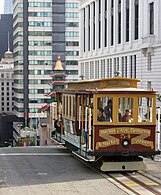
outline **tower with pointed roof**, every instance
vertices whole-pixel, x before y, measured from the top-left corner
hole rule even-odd
[[[51,96],[51,102],[55,101],[55,92],[58,90],[60,90],[64,88],[65,84],[64,85],[66,75],[65,72],[64,68],[63,68],[60,56],[59,54],[56,62],[56,63],[54,67],[54,69],[51,75],[50,76],[52,77],[52,81],[48,84],[52,86],[51,89],[51,93],[50,91],[47,95],[46,93],[46,96]]]
[[[40,127],[41,135],[44,136],[40,136],[40,145],[43,145],[44,139],[48,140],[49,142],[49,137],[51,137],[46,135],[51,135],[51,133],[53,129],[53,125],[54,119],[52,117],[53,110],[53,106],[55,99],[55,94],[57,90],[60,90],[64,88],[65,84],[65,78],[66,76],[64,68],[63,68],[61,60],[60,55],[58,55],[56,63],[54,67],[51,75],[50,76],[52,77],[52,81],[48,84],[51,85],[51,91],[47,94],[43,94],[46,96],[50,96],[51,98],[51,102],[50,104],[46,104],[40,108],[39,107],[39,111],[44,112],[46,112],[46,115],[47,117],[44,124],[41,123],[41,129]],[[47,128],[48,124],[50,127],[51,128]],[[45,124],[46,124],[46,127],[42,126]]]

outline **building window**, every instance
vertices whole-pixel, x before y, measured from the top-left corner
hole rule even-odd
[[[105,78],[105,60],[101,60],[101,78]]]
[[[66,74],[71,75],[78,75],[78,70],[66,70]]]
[[[149,4],[150,14],[150,34],[154,34],[154,3],[153,2]]]
[[[132,78],[136,78],[136,55],[132,56],[130,56],[130,77]]]
[[[133,78],[133,59],[131,55],[130,58],[130,77]]]
[[[119,71],[119,57],[117,58],[116,71]]]
[[[89,68],[89,62],[85,62],[85,65],[86,69],[85,67],[86,73],[85,72],[85,77],[88,81],[90,74],[89,76],[90,69],[89,71],[90,66]]]
[[[79,16],[80,15],[76,12],[66,12],[65,15],[65,17],[70,18],[78,18]],[[50,14],[50,13],[49,12],[49,14]]]
[[[78,65],[78,61],[74,60],[69,60],[71,61],[67,60],[66,63],[66,65],[76,65],[77,66]]]
[[[79,56],[79,52],[77,51],[66,51],[65,55],[66,53],[66,56]]]
[[[135,37],[134,38],[135,40],[138,39],[138,35],[139,21],[139,1],[137,0],[135,0]]]
[[[127,55],[125,58],[125,77],[127,77]]]
[[[94,61],[90,62],[90,79],[94,79],[94,67],[93,69],[94,62],[92,62]]]
[[[99,8],[98,21],[98,33],[99,31],[98,36],[99,36],[98,39],[98,47],[101,48],[101,0],[99,0]]]
[[[151,64],[152,58],[151,53],[148,53],[147,56],[147,70],[151,70],[151,68],[152,62]]]
[[[126,42],[130,41],[129,40],[129,0],[126,0]]]
[[[84,72],[85,66],[84,68],[84,63],[81,63],[81,73],[80,77],[81,77],[83,81],[84,78]]]
[[[75,41],[67,41],[66,44],[66,46],[79,46],[79,42]]]
[[[109,59],[107,59],[107,78],[109,78],[110,77],[109,72],[110,72],[109,67],[110,67],[109,63]]]
[[[65,35],[67,37],[78,37],[79,36],[79,32],[73,32],[71,31],[67,32],[66,30]],[[48,50],[48,52],[50,56],[50,52]],[[43,52],[42,51],[42,53],[43,53]]]
[[[52,3],[50,2],[29,2],[29,7],[50,7],[48,8],[52,7]],[[22,6],[19,2],[19,6],[23,7],[23,3],[22,2]]]
[[[136,78],[136,55],[134,55],[134,63],[133,74],[133,78]]]
[[[79,23],[77,22],[66,22],[65,25],[67,27],[79,27]],[[55,24],[56,27],[58,25],[56,24]],[[54,24],[52,25],[54,26]]]
[[[90,41],[91,43],[90,36],[90,5],[88,5],[88,51],[90,51]]]
[[[118,44],[122,43],[121,42],[121,0],[118,0]]]
[[[33,26],[38,27],[36,26],[43,27],[51,27],[52,26],[52,22],[46,22],[48,21],[44,22],[34,21],[30,21],[28,22],[29,26]]]
[[[6,78],[9,78],[9,73],[6,73]]]
[[[114,31],[114,16],[113,12],[114,8],[114,0],[111,0],[111,45],[115,44],[113,43],[114,39],[113,41]]]
[[[77,3],[66,3],[65,6],[67,8],[79,8],[79,4]]]
[[[109,74],[111,75],[109,75],[111,79],[112,75],[112,59],[110,59],[110,63],[109,66],[110,64],[109,70]]]
[[[117,68],[116,65],[116,58],[114,58],[114,75],[115,73]]]
[[[124,57],[120,58],[122,59],[122,67],[121,65],[122,69],[122,77],[124,77]]]
[[[151,90],[151,81],[148,81],[147,84],[147,90]]]
[[[95,50],[95,2],[93,2],[93,50]]]
[[[85,46],[86,38],[85,33],[86,35],[85,22],[85,8],[83,9],[84,17],[84,23],[83,21],[84,29],[84,53],[85,51]]]
[[[99,60],[95,61],[95,78],[98,79],[99,79]]]
[[[107,47],[107,1],[105,0],[105,4],[104,17],[104,28],[105,26],[104,31],[104,40],[105,38],[104,42],[104,46]]]

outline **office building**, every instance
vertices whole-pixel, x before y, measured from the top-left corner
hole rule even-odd
[[[116,71],[121,71],[123,77],[137,78],[142,80],[141,87],[147,89],[153,89],[157,91],[161,94],[161,78],[160,74],[161,68],[160,64],[161,42],[161,23],[160,25],[161,17],[160,13],[161,7],[161,0],[93,0],[80,0],[80,48],[80,74],[86,79],[113,77]]]
[[[73,79],[78,79],[78,44],[79,40],[78,31],[78,1],[70,0],[57,0],[31,1],[15,0],[13,3],[14,12],[13,13],[14,22],[13,24],[14,30],[13,34],[14,38],[13,42],[14,50],[14,80],[15,96],[14,103],[16,116],[24,119],[25,126],[27,126],[30,118],[35,119],[37,111],[45,104],[51,103],[51,97],[43,96],[51,91],[51,86],[47,84],[53,80],[50,76],[56,62],[58,54],[61,57],[62,65],[68,76],[69,80]],[[76,22],[74,21],[74,17],[76,17]]]

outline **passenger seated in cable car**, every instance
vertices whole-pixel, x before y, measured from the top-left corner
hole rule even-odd
[[[132,122],[133,120],[133,118],[131,116],[131,110],[127,109],[126,108],[125,114],[122,119],[122,122]]]
[[[99,108],[98,110],[97,117],[97,121],[106,121],[106,118],[104,114],[104,109],[103,108]]]

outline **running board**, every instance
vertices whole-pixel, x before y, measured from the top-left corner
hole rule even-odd
[[[77,157],[83,160],[83,161],[90,162],[94,162],[95,160],[94,159],[90,159],[87,157],[83,156],[77,152],[72,151],[72,154]]]
[[[144,163],[142,162],[144,161],[127,161],[125,162],[103,162],[101,168],[100,166],[101,171],[105,172],[108,171],[142,171],[146,169],[146,167]]]
[[[56,138],[51,137],[51,141],[52,139],[56,144],[60,145],[64,145],[65,143],[62,142],[57,140]]]

